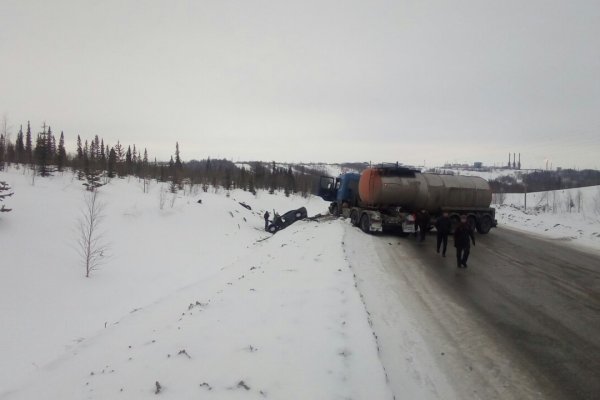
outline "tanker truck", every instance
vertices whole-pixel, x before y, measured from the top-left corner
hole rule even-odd
[[[318,195],[330,203],[329,211],[333,214],[348,217],[353,225],[360,227],[365,233],[374,232],[391,231],[405,234],[415,232],[415,213],[421,210],[427,210],[432,217],[431,224],[444,212],[448,212],[454,227],[458,224],[461,215],[466,215],[470,225],[481,234],[487,234],[491,228],[496,226],[495,209],[490,207],[492,193],[488,182],[481,177],[445,175],[425,173],[415,169],[395,165],[366,168],[362,173],[345,173],[336,178],[325,176],[320,178]]]

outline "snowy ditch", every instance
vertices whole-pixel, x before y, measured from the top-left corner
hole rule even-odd
[[[107,209],[104,227],[112,245],[110,259],[87,279],[72,245],[73,224],[83,197],[80,183],[68,175],[36,180],[34,187],[23,171],[10,171],[1,177],[10,181],[15,191],[14,211],[1,220],[0,238],[3,252],[1,301],[3,330],[0,338],[5,345],[0,366],[0,399],[69,399],[146,398],[281,399],[393,399],[377,349],[377,342],[342,247],[343,227],[341,221],[300,221],[271,237],[263,231],[263,210],[283,210],[305,206],[313,216],[327,207],[320,199],[250,194],[243,192],[178,195],[172,207],[159,208],[159,184],[145,195],[135,181],[115,180],[100,190]],[[252,206],[252,211],[239,205],[240,201]],[[39,206],[39,198],[45,198],[44,208]]]

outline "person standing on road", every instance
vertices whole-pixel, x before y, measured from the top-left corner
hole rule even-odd
[[[454,246],[456,247],[457,267],[460,268],[467,268],[467,262],[470,252],[470,243],[472,242],[473,246],[475,246],[475,240],[472,227],[468,224],[466,215],[461,215],[460,219],[460,223],[457,227],[454,232]]]
[[[269,229],[268,228],[269,223],[269,219],[270,215],[268,211],[266,211],[264,215],[265,225],[265,230]]]
[[[442,216],[438,217],[435,224],[436,229],[437,233],[437,252],[439,255],[441,245],[443,244],[442,252],[442,256],[445,257],[447,248],[448,236],[450,232],[451,228],[451,221],[447,212],[443,212]]]
[[[418,226],[420,242],[424,242],[426,235],[430,225],[430,216],[428,212],[424,209],[417,213],[415,220],[415,231]]]

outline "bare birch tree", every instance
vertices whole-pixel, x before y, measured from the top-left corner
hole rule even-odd
[[[104,205],[98,199],[98,191],[92,191],[85,194],[84,207],[78,222],[78,251],[84,264],[86,277],[90,277],[91,272],[98,269],[106,257],[105,253],[108,249],[108,244],[104,242],[104,236],[100,229],[104,216]]]

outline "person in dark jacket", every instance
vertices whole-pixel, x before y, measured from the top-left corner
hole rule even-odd
[[[475,247],[475,240],[472,227],[468,224],[466,215],[462,215],[460,223],[457,227],[454,232],[454,246],[456,247],[457,267],[460,268],[467,268],[467,262],[470,252],[470,243],[472,242]]]
[[[440,248],[443,243],[442,252],[442,256],[445,257],[447,248],[448,236],[451,230],[451,221],[447,212],[444,212],[436,221],[435,225],[437,233],[437,253],[440,253]]]
[[[417,213],[415,220],[415,231],[418,227],[419,233],[419,237],[421,242],[425,240],[426,234],[429,228],[430,224],[430,216],[428,212],[424,209]]]
[[[266,211],[264,215],[265,225],[265,230],[269,229],[268,228],[269,223],[269,219],[270,215],[268,211]]]

